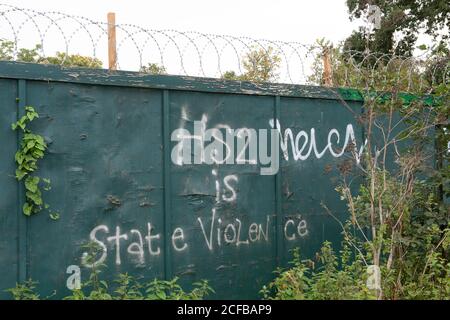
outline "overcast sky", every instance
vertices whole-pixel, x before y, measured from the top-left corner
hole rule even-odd
[[[95,21],[106,22],[107,12],[116,12],[116,24],[133,24],[148,29],[159,30],[196,31],[202,33],[301,43],[306,45],[313,44],[318,38],[324,38],[336,44],[350,35],[362,22],[349,20],[348,11],[344,0],[229,0],[225,1],[203,0],[170,0],[148,1],[126,0],[73,0],[69,1],[31,0],[0,0],[0,4],[5,4],[45,12],[57,11],[71,15],[83,16]],[[132,33],[132,38],[120,27],[117,32],[118,68],[124,70],[138,70],[149,63],[155,63],[165,66],[167,73],[219,77],[226,71],[242,72],[242,64],[238,63],[236,56],[242,57],[249,47],[241,47],[238,39],[230,46],[218,38],[214,38],[215,48],[208,43],[206,37],[195,38],[195,46],[184,37],[172,38],[173,33],[162,40],[151,39],[144,33]],[[58,51],[84,55],[100,58],[106,68],[108,64],[107,36],[104,32],[100,38],[95,35],[89,38],[75,21],[67,19],[60,22],[63,29],[64,39],[55,23],[48,29],[49,20],[38,15],[30,16],[19,11],[10,10],[5,17],[12,20],[16,34],[16,39],[7,19],[0,19],[0,39],[17,40],[17,48],[32,48],[41,43],[40,36],[45,35],[42,39],[43,56],[53,55]],[[310,71],[314,55],[309,53],[307,47],[284,48],[276,53],[284,59],[279,70],[281,82],[304,83]],[[95,26],[88,25],[90,31],[98,31]],[[90,39],[97,39],[94,46]],[[52,19],[59,16],[48,14]],[[136,43],[143,48],[137,49]],[[79,31],[72,33],[77,27]]]
[[[312,43],[318,38],[324,37],[334,42],[342,40],[351,33],[356,24],[349,21],[347,8],[344,0],[249,0],[228,0],[224,1],[204,0],[168,0],[148,1],[126,0],[76,0],[72,1],[28,0],[0,0],[2,3],[44,11],[60,11],[71,14],[81,15],[99,21],[105,21],[107,12],[112,11],[116,13],[116,23],[131,23],[155,29],[176,29],[182,31],[194,31],[279,40],[294,41],[305,43]]]

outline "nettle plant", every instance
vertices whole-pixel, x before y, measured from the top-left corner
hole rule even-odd
[[[321,207],[342,227],[343,249],[336,254],[326,242],[318,253],[315,261],[302,261],[296,254],[290,268],[277,270],[275,279],[261,290],[264,299],[450,299],[450,207],[447,200],[450,195],[450,154],[448,150],[450,135],[448,116],[450,112],[450,84],[442,83],[437,85],[430,83],[426,91],[421,90],[419,83],[412,83],[411,89],[404,83],[407,78],[396,72],[374,72],[371,68],[352,74],[349,68],[349,86],[358,90],[364,99],[364,115],[355,114],[355,119],[365,127],[365,146],[359,161],[355,161],[358,150],[352,150],[353,156],[337,164],[340,174],[336,191],[347,206],[348,216],[341,220],[324,202]],[[438,72],[448,72],[449,63]],[[398,92],[408,89],[409,94],[402,94]],[[342,103],[350,110],[350,106],[343,100]],[[335,79],[338,86],[343,83]],[[340,70],[333,70],[337,76]]]
[[[351,177],[343,173],[341,182],[337,190],[347,205],[350,218],[343,227],[344,238],[361,258],[378,271],[378,277],[374,292],[377,299],[447,299],[450,293],[450,265],[449,260],[450,228],[449,219],[450,209],[443,199],[443,194],[448,192],[448,170],[434,163],[435,159],[441,158],[441,164],[448,155],[445,148],[440,148],[436,139],[442,127],[448,126],[447,120],[449,108],[448,91],[439,92],[438,100],[428,102],[421,98],[406,103],[394,90],[388,97],[380,93],[376,98],[365,98],[366,116],[364,120],[367,144],[361,165],[353,170],[355,174],[362,174],[363,180],[357,192],[351,192]],[[445,140],[445,146],[448,142],[448,134]],[[438,147],[436,152],[433,145]]]
[[[368,277],[366,270],[366,263],[360,256],[354,255],[350,246],[344,241],[342,245],[342,249],[337,253],[334,251],[330,242],[326,241],[320,250],[316,254],[315,259],[301,259],[299,248],[293,249],[293,258],[288,268],[278,268],[275,272],[275,278],[271,282],[264,286],[260,292],[263,299],[268,300],[327,300],[374,299],[376,298],[373,292],[367,288],[366,284]]]
[[[176,277],[171,280],[163,280],[155,279],[149,282],[142,282],[127,273],[119,273],[112,283],[99,279],[100,270],[98,269],[90,275],[89,280],[81,284],[81,288],[72,290],[70,295],[64,297],[63,300],[203,300],[207,296],[214,292],[206,280],[198,282],[192,284],[193,289],[189,291],[185,291],[178,282],[180,278]],[[38,282],[30,279],[5,291],[12,295],[13,300],[46,300],[54,297],[56,290],[49,296],[45,297],[41,297],[37,290]]]
[[[347,207],[348,215],[342,220],[323,202],[321,207],[341,226],[343,238],[342,250],[335,254],[329,243],[325,243],[314,261],[301,261],[297,253],[290,268],[277,270],[275,279],[263,288],[262,295],[267,299],[450,299],[450,207],[447,200],[450,195],[450,153],[448,149],[450,138],[448,116],[450,112],[450,84],[442,84],[433,88],[431,95],[418,91],[411,95],[400,94],[396,86],[386,82],[383,86],[392,90],[381,92],[371,85],[359,89],[364,99],[364,115],[356,117],[365,128],[365,146],[359,161],[355,161],[357,150],[351,150],[354,155],[336,164],[340,174],[336,190]]]
[[[86,256],[83,257],[83,266],[89,265],[89,276],[87,280],[80,283],[71,290],[71,293],[63,298],[65,300],[201,300],[215,292],[210,286],[207,280],[203,280],[192,283],[190,291],[183,288],[179,283],[179,278],[175,277],[170,280],[166,280],[154,279],[150,281],[144,281],[127,273],[120,273],[115,276],[114,280],[109,282],[101,277],[106,266],[105,264],[95,264],[102,249],[96,242],[88,242],[81,247],[86,250]],[[43,300],[51,298],[55,296],[56,290],[49,296],[41,298],[41,295],[37,293],[38,282],[30,279],[22,283],[17,283],[15,287],[4,291],[9,292],[14,300]]]
[[[29,125],[35,119],[39,118],[39,115],[32,106],[26,106],[24,115],[16,122],[12,124],[12,130],[20,130],[22,134],[20,146],[15,155],[15,160],[17,167],[15,172],[15,176],[18,181],[24,181],[24,185],[26,190],[25,197],[25,202],[23,206],[23,212],[27,217],[40,212],[43,208],[48,209],[49,205],[43,202],[41,186],[45,192],[51,190],[51,183],[49,179],[42,178],[34,174],[38,167],[38,160],[43,159],[48,146],[41,135],[34,133],[30,130]],[[58,219],[59,213],[53,212],[49,214],[52,219]]]

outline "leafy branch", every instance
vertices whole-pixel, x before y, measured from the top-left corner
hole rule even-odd
[[[23,213],[28,216],[40,212],[44,206],[47,210],[49,206],[43,202],[41,188],[43,184],[43,189],[48,192],[51,188],[49,179],[43,179],[36,175],[32,175],[38,168],[37,162],[44,157],[47,146],[42,136],[32,132],[28,127],[31,122],[39,117],[39,115],[32,106],[26,106],[24,115],[16,122],[12,124],[12,130],[19,130],[23,133],[19,149],[15,155],[15,160],[17,167],[15,173],[15,178],[19,181],[24,181],[24,185],[26,190],[25,196],[26,200],[23,206]],[[58,217],[58,214],[52,213],[51,218]]]

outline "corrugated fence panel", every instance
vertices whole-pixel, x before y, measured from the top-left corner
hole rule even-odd
[[[257,293],[270,278],[276,264],[275,201],[275,175],[260,176],[260,166],[249,163],[224,165],[193,164],[180,166],[175,164],[171,165],[171,206],[172,228],[181,227],[186,235],[186,249],[173,251],[173,273],[179,275],[185,274],[186,283],[202,278],[209,279],[214,288],[229,288],[225,290],[217,290],[219,298],[256,298]],[[235,129],[269,128],[269,121],[274,115],[274,97],[258,96],[180,92],[170,92],[170,110],[171,130],[184,129],[195,134],[195,122],[206,129],[221,128],[224,134],[229,127]],[[236,147],[234,156],[229,157],[236,162],[242,149]],[[242,153],[241,157],[244,163],[250,161],[250,154]],[[249,235],[249,228],[255,228],[255,234]],[[181,244],[176,245],[181,248]]]
[[[11,128],[11,124],[17,120],[17,112],[18,80],[10,80],[0,79],[0,99],[2,112],[0,118],[0,144],[1,148],[0,157],[0,195],[1,195],[0,208],[0,288],[3,289],[14,287],[18,277],[18,265],[19,261],[18,248],[19,227],[18,223],[21,216],[18,207],[18,185],[14,177],[15,173],[14,155],[17,150],[17,134]],[[4,299],[8,295],[2,290],[0,290],[0,298]]]
[[[28,82],[28,104],[35,106],[39,110],[40,118],[35,124],[34,129],[44,135],[49,144],[48,153],[40,168],[40,176],[51,179],[52,190],[44,193],[44,198],[52,210],[60,212],[60,220],[52,221],[46,213],[30,217],[28,229],[29,276],[40,281],[48,294],[57,287],[60,294],[67,278],[66,269],[69,265],[81,265],[82,245],[89,240],[91,232],[100,241],[106,245],[107,250],[105,262],[108,267],[104,274],[110,278],[119,272],[130,272],[151,279],[164,276],[162,255],[150,256],[146,250],[141,253],[130,254],[126,251],[131,243],[143,241],[148,233],[148,223],[152,223],[152,228],[161,229],[163,225],[162,122],[161,116],[162,100],[162,91],[134,88],[116,88],[110,87],[48,82]],[[88,273],[81,273],[86,281]],[[121,237],[116,241],[117,233]]]
[[[283,136],[292,132],[292,136],[296,146],[291,145],[291,139],[286,139],[286,155],[282,157],[282,183],[281,187],[282,201],[282,226],[284,234],[285,244],[283,259],[284,264],[291,256],[288,252],[296,247],[300,248],[301,254],[311,257],[319,250],[324,240],[332,241],[337,246],[341,240],[340,234],[342,230],[340,226],[329,214],[323,206],[327,206],[336,218],[345,221],[347,210],[345,201],[339,201],[339,196],[335,189],[343,174],[355,179],[354,157],[352,155],[348,140],[352,133],[356,143],[355,149],[359,150],[363,144],[363,134],[362,127],[358,122],[361,112],[361,104],[353,102],[345,102],[333,100],[281,98],[280,123]],[[358,184],[354,181],[353,186],[357,188]],[[330,142],[332,147],[326,147]]]

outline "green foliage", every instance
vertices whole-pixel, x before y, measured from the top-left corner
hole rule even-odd
[[[5,290],[10,293],[12,296],[14,300],[38,300],[41,298],[40,297],[35,291],[36,286],[38,283],[30,279],[21,284],[16,283],[16,287]]]
[[[151,300],[201,300],[210,293],[214,292],[209,286],[207,281],[205,280],[198,282],[193,283],[194,289],[189,292],[185,292],[182,288],[177,282],[179,277],[175,277],[172,281],[164,281],[156,279],[149,283],[147,285],[145,290],[146,294],[146,299]]]
[[[146,66],[142,66],[140,72],[146,73],[154,75],[165,75],[167,74],[166,70],[164,66],[161,66],[155,63],[150,63]]]
[[[41,45],[37,45],[32,49],[20,48],[17,55],[17,61],[26,62],[39,63],[41,59],[39,53],[39,52],[42,48]]]
[[[331,83],[333,87],[345,87],[367,91],[371,90],[380,91],[410,92],[415,94],[434,93],[438,86],[450,80],[450,48],[446,44],[439,42],[429,46],[421,45],[416,48],[427,51],[414,59],[406,56],[398,56],[380,51],[373,51],[365,47],[363,37],[361,46],[348,48],[346,41],[335,46],[324,39],[318,39],[315,44],[310,47],[310,52],[316,52],[312,66],[312,71],[308,78],[308,82],[317,85],[325,85],[324,72],[324,52],[328,51],[331,65]]]
[[[142,283],[137,279],[127,273],[120,273],[113,282],[115,283],[115,289],[110,288],[110,285],[104,280],[102,280],[100,276],[105,265],[95,263],[101,250],[96,242],[90,242],[83,246],[87,251],[87,255],[84,258],[83,264],[91,266],[89,280],[81,284],[81,288],[73,290],[71,295],[64,298],[66,300],[198,300],[202,299],[213,291],[205,280],[199,282],[193,283],[193,289],[189,292],[184,291],[178,283],[179,278],[177,277],[169,281],[156,279],[146,283]]]
[[[206,280],[199,282],[193,283],[193,289],[190,291],[185,291],[178,283],[177,277],[169,281],[155,279],[146,283],[142,283],[127,273],[118,274],[117,278],[114,281],[115,285],[115,289],[111,289],[107,282],[99,278],[99,269],[91,273],[89,280],[82,284],[81,289],[74,289],[71,294],[63,298],[65,300],[201,300],[214,291],[208,284]],[[38,283],[30,279],[22,284],[16,284],[16,287],[5,290],[12,295],[13,300],[41,300],[40,296],[36,291],[36,286]]]
[[[365,283],[367,276],[364,261],[357,256],[353,255],[348,246],[344,244],[343,249],[338,257],[333,250],[330,242],[325,242],[320,251],[316,255],[316,261],[306,260],[301,260],[298,248],[293,252],[294,258],[290,263],[293,267],[286,269],[279,269],[275,271],[276,275],[275,279],[266,286],[260,291],[264,299],[285,300],[338,300],[361,299],[375,299],[373,292],[366,288]]]
[[[294,257],[290,268],[275,270],[276,278],[260,290],[263,299],[278,300],[355,300],[377,299],[376,291],[368,288],[366,284],[368,276],[364,259],[349,248],[348,242],[344,242],[343,247],[339,255],[335,254],[329,242],[325,242],[319,253],[317,253],[315,262],[310,260],[300,260],[298,249],[294,250]],[[441,254],[432,249],[424,256],[420,250],[414,249],[398,269],[381,269],[382,286],[384,291],[384,299],[450,299],[450,263]],[[430,246],[434,237],[441,234],[441,230],[432,230],[435,226],[425,231],[426,237],[425,242],[415,241],[420,246]],[[448,253],[450,229],[446,228],[443,247]]]
[[[431,129],[437,126],[448,126],[448,93],[436,87],[441,95],[440,105],[428,106],[422,101],[414,101],[406,105],[401,102],[398,97],[392,96],[390,101],[382,101],[367,97],[365,102],[366,114],[365,124],[368,144],[364,154],[362,171],[364,179],[357,193],[352,193],[345,177],[337,189],[343,200],[347,202],[350,219],[343,227],[343,233],[347,242],[370,264],[378,266],[381,271],[381,286],[377,293],[377,299],[448,299],[450,295],[450,269],[448,243],[450,220],[450,209],[443,199],[443,194],[448,193],[448,164],[443,166],[443,158],[448,157],[447,151],[440,154],[439,150],[447,150],[448,135],[441,137],[436,141],[430,135]],[[435,169],[430,164],[431,154],[427,147],[433,142],[439,146],[437,155],[440,163]],[[397,125],[392,116],[394,112],[401,117],[401,122]],[[407,146],[401,147],[402,142],[406,142]]]
[[[428,91],[428,93],[444,82],[444,79],[450,77],[450,57],[448,49],[438,46],[430,49],[431,51],[430,56],[419,63],[419,59],[407,59],[390,55],[376,54],[366,54],[363,47],[354,52],[348,52],[344,44],[340,44],[334,47],[327,41],[320,39],[311,48],[312,53],[317,47],[321,48],[321,52],[316,55],[312,64],[312,71],[308,78],[308,82],[317,85],[325,85],[322,51],[328,50],[330,55],[331,71],[331,82],[333,87],[345,87],[363,90],[388,91],[392,90],[405,92],[422,93]]]
[[[241,79],[240,76],[237,75],[236,72],[232,71],[227,71],[223,73],[222,78],[222,79],[227,80],[243,80],[245,79]]]
[[[405,195],[404,189],[405,185],[400,181],[386,173],[378,172],[375,177],[376,181],[369,180],[361,186],[358,195],[354,196],[339,190],[348,203],[352,203],[349,209],[354,215],[353,222],[346,225],[348,229],[345,233],[351,243],[360,248],[367,260],[377,261],[381,268],[382,274],[382,290],[384,299],[450,299],[450,265],[448,253],[448,243],[450,236],[449,209],[437,196],[433,183],[419,180],[409,187],[414,191]],[[355,228],[356,222],[362,230],[373,227],[377,231],[373,237],[364,239],[351,235],[351,231]],[[379,205],[374,210],[373,222],[370,213],[374,197]],[[384,222],[379,219],[380,212],[387,218]],[[370,192],[370,185],[375,185],[375,192]],[[381,181],[386,178],[386,182]]]
[[[77,67],[98,68],[102,68],[102,61],[96,58],[84,56],[77,54],[70,55],[62,52],[57,52],[55,56],[46,57],[38,61],[38,63],[51,64],[59,65],[69,67]]]
[[[52,64],[70,67],[77,67],[100,68],[102,67],[102,61],[96,58],[79,55],[77,54],[71,55],[61,52],[56,52],[55,56],[42,57],[40,53],[42,49],[42,45],[36,45],[33,49],[20,48],[18,49],[16,58],[14,58],[15,48],[13,41],[0,40],[0,60],[25,62],[45,64]]]
[[[201,300],[209,294],[214,292],[206,280],[194,283],[192,291],[186,292],[178,283],[179,278],[175,277],[173,280],[167,281],[155,279],[152,281],[144,284],[140,283],[137,279],[125,273],[119,274],[115,280],[116,286],[114,290],[110,289],[107,282],[99,279],[99,269],[95,272],[91,273],[89,280],[82,284],[82,289],[74,289],[70,295],[63,298],[65,300]],[[38,284],[30,279],[23,284],[16,284],[15,288],[5,290],[9,292],[14,300],[40,300],[40,296],[36,292],[36,285]]]
[[[261,294],[268,299],[450,299],[450,207],[448,203],[450,180],[449,155],[448,148],[450,135],[448,119],[449,109],[450,86],[442,83],[433,86],[431,91],[435,102],[432,106],[423,99],[410,99],[406,104],[398,93],[397,80],[388,77],[376,79],[361,92],[364,99],[364,116],[359,119],[365,128],[366,145],[361,156],[360,163],[354,163],[350,169],[341,171],[341,180],[336,190],[347,205],[349,216],[342,222],[322,203],[327,213],[337,221],[342,228],[343,250],[336,256],[327,242],[318,255],[319,270],[314,269],[312,261],[304,262],[294,255],[293,267],[285,270],[278,270],[276,279],[263,289]],[[369,290],[366,285],[369,267],[380,270],[380,285]],[[356,175],[362,178],[359,189],[355,190],[350,181]],[[373,91],[379,87],[386,88],[386,92]],[[437,146],[437,154],[434,149],[429,146]],[[418,96],[422,91],[415,91]],[[436,132],[436,136],[429,134]]]
[[[234,80],[258,82],[266,82],[275,81],[277,76],[277,70],[280,66],[281,58],[274,51],[272,47],[265,49],[253,47],[251,51],[246,54],[243,59],[243,64],[245,72],[241,75],[237,75],[234,71],[226,71],[222,76],[223,79],[228,80]]]
[[[14,43],[11,41],[0,40],[0,60],[10,61],[14,59]]]
[[[397,1],[375,0],[347,0],[347,4],[351,19],[359,18],[367,13],[367,4],[376,5],[380,8],[382,14],[381,19],[381,28],[373,30],[369,35],[363,30],[356,31],[347,39],[345,45],[347,49],[362,51],[368,46],[371,52],[393,53],[410,56],[413,50],[420,33],[424,32],[432,36],[436,39],[445,40],[449,38],[448,31],[450,27],[450,5],[448,1],[438,0],[430,0],[425,3],[421,0],[405,0]],[[395,42],[395,36],[402,35],[399,40]]]
[[[83,259],[83,264],[90,267],[90,272],[88,280],[80,284],[80,288],[72,290],[71,294],[63,298],[65,300],[200,300],[214,292],[206,280],[193,283],[193,287],[191,291],[185,291],[178,283],[179,278],[177,277],[169,281],[156,279],[149,282],[143,282],[127,273],[119,273],[111,285],[100,277],[105,266],[104,264],[96,264],[101,249],[97,243],[93,242],[89,242],[81,247],[87,251],[86,255]],[[40,296],[36,292],[36,285],[38,284],[30,279],[22,284],[16,284],[16,288],[7,289],[14,300],[39,300]]]
[[[17,167],[15,174],[16,179],[20,181],[24,180],[24,184],[26,192],[25,194],[26,200],[23,207],[23,213],[28,216],[40,212],[43,207],[49,207],[43,202],[41,188],[42,184],[45,191],[50,190],[50,180],[46,179],[42,179],[36,175],[32,175],[38,168],[37,161],[43,158],[47,147],[43,137],[32,132],[28,126],[33,120],[39,118],[39,115],[32,106],[25,106],[25,115],[21,117],[18,121],[12,124],[12,130],[19,130],[22,132],[22,136],[20,146],[15,155],[15,160]]]
[[[310,267],[307,265],[311,265],[310,261],[301,261],[299,251],[298,249],[294,251],[294,260],[290,263],[292,267],[288,269],[279,268],[275,270],[276,278],[266,286],[265,284],[260,292],[264,299],[285,300],[302,300],[307,298],[311,283],[310,275],[311,271]]]
[[[114,292],[115,292],[115,296],[117,300],[144,300],[143,291],[144,286],[140,283],[133,277],[127,273],[123,273],[118,275],[117,279],[114,281],[117,283],[117,287]]]
[[[17,51],[17,55],[16,59],[14,59],[15,47],[14,42],[5,40],[0,40],[0,60],[10,61],[14,60],[18,61],[22,62],[26,62],[39,63],[40,59],[39,51],[43,48],[41,45],[36,45],[34,49],[19,48]]]

